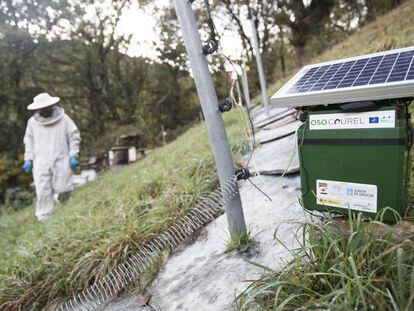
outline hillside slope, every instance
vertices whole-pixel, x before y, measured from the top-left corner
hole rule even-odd
[[[94,280],[107,274],[113,267],[138,250],[139,246],[156,233],[170,225],[198,202],[199,198],[204,196],[217,187],[218,183],[206,129],[203,123],[195,126],[175,141],[161,148],[157,149],[144,159],[116,171],[106,173],[98,180],[76,190],[68,203],[57,207],[55,215],[44,223],[37,222],[34,218],[34,207],[0,216],[0,310],[36,310],[72,296]],[[246,148],[244,134],[247,125],[240,110],[233,110],[224,117],[233,150],[237,156]],[[149,280],[156,271],[152,271],[147,276]]]

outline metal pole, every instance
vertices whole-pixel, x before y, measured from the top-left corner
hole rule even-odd
[[[236,83],[236,88],[238,95],[238,104],[239,102],[241,106],[242,102],[241,91],[240,87],[239,78],[237,78]]]
[[[263,67],[262,62],[259,45],[257,32],[255,26],[254,19],[253,16],[250,20],[251,24],[252,34],[252,41],[256,59],[258,70],[261,88],[261,91],[265,109],[266,115],[269,115],[269,104],[266,87],[266,81]]]
[[[181,28],[185,45],[190,62],[195,82],[205,119],[220,182],[224,202],[228,202],[225,206],[230,235],[233,240],[247,233],[239,191],[236,183],[231,183],[232,191],[229,191],[229,180],[235,179],[235,170],[230,147],[221,115],[218,109],[218,99],[209,70],[207,60],[205,56],[202,52],[202,44],[198,30],[194,13],[192,9],[191,4],[188,0],[173,0],[176,12]]]
[[[251,105],[250,100],[249,90],[247,74],[245,67],[245,65],[243,62],[242,67],[242,82],[243,92],[247,108],[249,110],[251,109]]]

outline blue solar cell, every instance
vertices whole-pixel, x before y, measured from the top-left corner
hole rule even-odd
[[[328,70],[325,71],[325,72],[319,80],[313,86],[310,90],[311,91],[313,91],[322,90],[323,88],[331,78],[333,74],[335,74],[341,66],[342,65],[338,63],[330,66]]]
[[[365,67],[362,71],[359,76],[355,81],[352,86],[358,86],[367,85],[369,82],[373,74],[374,74],[378,67],[383,57],[384,56],[378,56],[370,59],[369,60]]]
[[[289,91],[289,93],[294,93],[298,90],[299,90],[302,85],[318,70],[318,67],[314,67],[310,69],[295,83],[295,84]]]
[[[328,69],[331,66],[329,65],[324,65],[326,66],[319,67],[319,69],[307,80],[305,84],[303,84],[301,88],[297,91],[300,92],[305,92],[309,91],[312,86],[319,80]]]
[[[297,83],[298,84],[302,84],[306,82],[306,80],[308,80],[318,69],[319,68],[315,67],[307,71]]]
[[[289,89],[288,93],[302,93],[345,88],[391,82],[395,82],[414,79],[414,50],[411,50],[402,52],[363,58],[356,60],[317,67],[312,67]]]
[[[369,83],[370,85],[375,84],[382,83],[386,82],[391,71],[398,56],[398,52],[393,54],[389,54],[385,56],[384,57],[379,66],[378,69],[373,76],[370,82]]]
[[[409,72],[408,72],[406,77],[405,80],[414,80],[414,65],[412,62]]]
[[[323,89],[323,90],[332,89],[336,88],[343,78],[351,68],[355,61],[351,61],[343,63],[339,70],[334,74],[332,78],[331,78]]]
[[[410,71],[412,72],[414,64],[414,51],[409,51],[405,52],[402,52],[398,58],[397,62],[394,67],[393,71],[392,71],[390,76],[387,81],[388,82],[394,82],[399,81],[410,80],[414,78],[412,76],[410,79]]]
[[[413,59],[414,51],[401,52],[392,71],[391,72],[390,76],[388,78],[387,82],[392,82],[401,81],[405,80],[407,74],[407,70],[409,69],[412,59]]]
[[[354,65],[340,83],[337,87],[338,88],[348,87],[352,85],[355,81],[356,77],[357,78],[368,61],[368,59],[361,59],[357,61],[356,61]]]

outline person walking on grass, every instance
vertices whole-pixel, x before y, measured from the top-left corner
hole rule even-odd
[[[28,121],[24,138],[25,151],[23,168],[26,173],[33,171],[33,177],[36,190],[36,210],[35,214],[38,220],[44,220],[50,217],[54,208],[54,197],[59,196],[64,196],[73,190],[72,177],[72,170],[78,166],[79,145],[81,140],[79,130],[71,118],[65,114],[64,109],[56,105],[60,99],[59,97],[53,97],[46,93],[42,93],[33,98],[33,102],[27,108],[36,112]]]

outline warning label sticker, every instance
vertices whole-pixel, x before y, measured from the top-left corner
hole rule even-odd
[[[324,180],[316,180],[317,204],[354,210],[373,213],[377,213],[377,186],[375,185],[355,183],[336,181]]]
[[[387,111],[375,111],[352,113],[317,114],[309,116],[309,128],[312,130],[337,129],[350,129],[373,128],[395,128],[395,110],[389,110]]]

